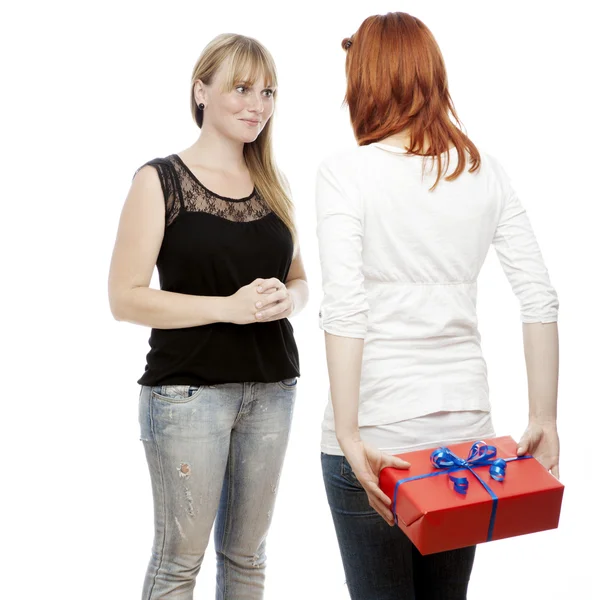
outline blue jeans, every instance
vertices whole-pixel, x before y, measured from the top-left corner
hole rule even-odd
[[[263,598],[265,571],[265,542],[272,516],[280,474],[288,441],[297,383],[296,378],[273,383],[237,383],[195,387],[184,385],[142,386],[139,402],[140,427],[150,473],[154,503],[155,538],[143,588],[143,600],[173,599],[192,600],[193,590],[209,539],[212,526],[216,519],[214,538],[217,555],[217,599],[256,600]]]
[[[476,547],[467,548],[423,556],[399,527],[390,527],[369,504],[367,495],[354,474],[346,458],[321,453],[323,475],[327,496],[339,544],[350,597],[354,600],[465,600]]]

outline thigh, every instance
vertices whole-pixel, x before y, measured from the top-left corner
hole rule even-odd
[[[353,600],[415,600],[412,572],[412,544],[399,528],[389,526],[377,512],[369,505],[368,496],[356,478],[345,457],[321,454],[322,468],[327,496],[337,536],[347,581],[348,589]]]
[[[414,571],[416,595],[416,600],[467,600],[467,590],[474,560],[476,547],[470,547],[423,556],[415,548],[414,565]]]
[[[140,417],[141,435],[146,451],[154,495],[156,524],[163,537],[162,552],[199,554],[203,553],[208,541],[216,513],[229,451],[231,430],[236,414],[231,392],[220,387],[156,386],[143,388],[140,397]]]
[[[249,555],[257,554],[259,547],[266,537],[271,522],[279,480],[288,443],[296,391],[294,386],[277,383],[253,383],[248,385],[247,405],[237,422],[232,433],[228,467],[215,532],[215,541],[218,551],[231,549],[240,554]]]

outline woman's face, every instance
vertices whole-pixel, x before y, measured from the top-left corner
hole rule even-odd
[[[225,69],[222,65],[216,72],[210,85],[206,85],[199,81],[195,85],[195,93],[196,105],[202,101],[205,105],[203,121],[203,130],[211,128],[230,139],[245,143],[254,142],[274,112],[274,87],[268,87],[263,75],[252,85],[244,81],[234,81],[234,88],[230,91],[224,91],[225,77]]]

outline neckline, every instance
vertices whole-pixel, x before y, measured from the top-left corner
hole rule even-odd
[[[176,160],[184,169],[195,182],[204,190],[211,195],[218,198],[226,201],[235,202],[242,202],[247,201],[253,198],[256,194],[256,188],[255,185],[250,195],[242,198],[232,198],[223,196],[216,193],[205,186],[196,176],[188,166],[178,154],[174,152],[171,156],[175,158]]]
[[[406,148],[380,142],[376,142],[371,144],[373,146],[379,147],[382,149],[391,151],[399,154],[403,154],[409,156],[417,156],[423,158],[431,158],[431,155],[425,155],[409,154]],[[454,146],[450,146],[447,150],[452,151],[457,148]]]
[[[404,147],[397,146],[389,144],[385,144],[380,142],[376,142],[372,144],[372,145],[383,149],[402,154],[408,154],[407,149]]]

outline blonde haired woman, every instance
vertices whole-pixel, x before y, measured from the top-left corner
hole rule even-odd
[[[144,600],[164,598],[190,599],[214,522],[217,558],[217,598],[263,598],[265,570],[265,541],[270,524],[282,462],[286,450],[299,372],[298,352],[288,317],[302,309],[308,299],[306,276],[297,246],[291,198],[271,154],[271,118],[275,105],[277,78],[272,56],[258,41],[244,36],[227,34],[215,38],[203,51],[192,72],[191,111],[202,134],[187,150],[148,162],[137,171],[123,209],[110,271],[109,294],[114,318],[152,327],[145,371],[140,380],[140,426],[152,483],[155,517],[155,539],[143,591]],[[159,269],[160,291],[149,287],[154,265]]]

